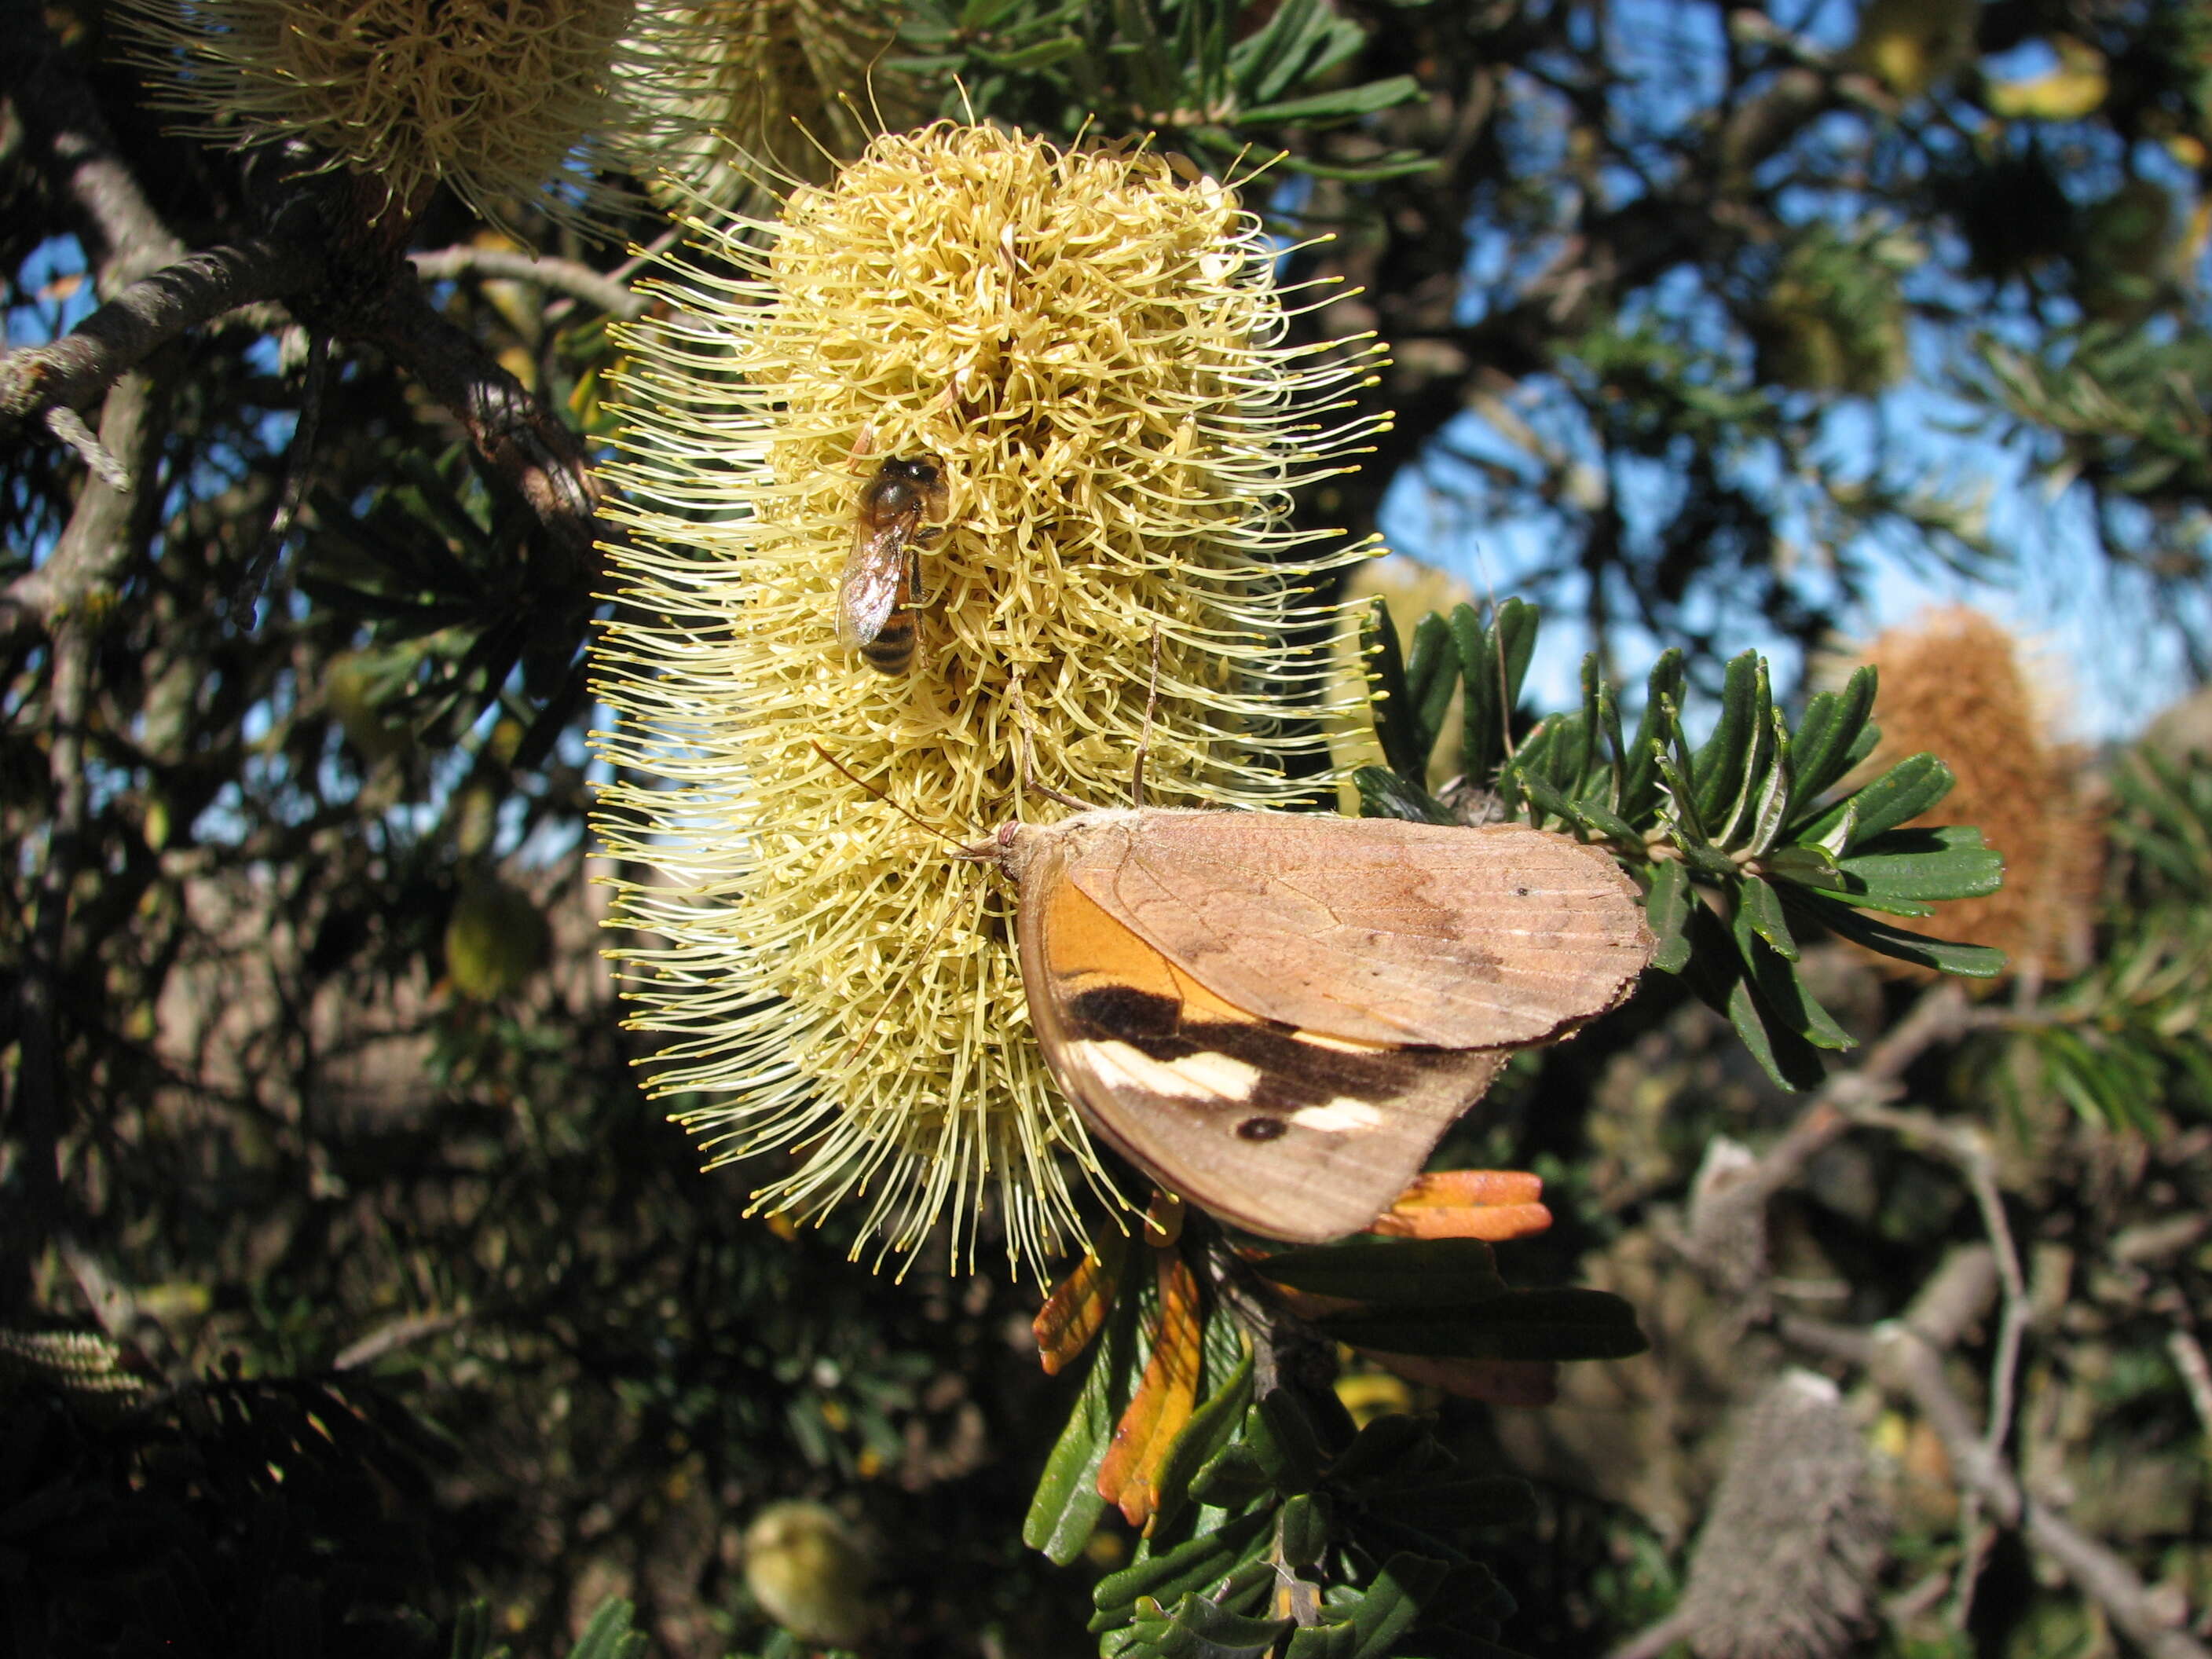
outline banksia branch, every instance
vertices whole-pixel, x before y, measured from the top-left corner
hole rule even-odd
[[[1154,802],[1265,807],[1299,795],[1284,762],[1321,753],[1328,660],[1317,647],[1340,623],[1315,579],[1369,550],[1285,523],[1291,488],[1335,473],[1370,428],[1333,399],[1371,376],[1379,347],[1291,347],[1273,246],[1230,189],[1143,151],[1069,151],[992,129],[946,124],[879,140],[830,187],[796,190],[778,222],[695,218],[700,260],[660,280],[661,316],[632,331],[619,489],[624,611],[600,643],[601,693],[621,717],[602,746],[620,779],[603,797],[599,829],[614,856],[660,873],[620,885],[615,920],[665,941],[624,953],[634,1024],[665,1039],[655,1085],[723,1159],[782,1150],[792,1162],[757,1192],[757,1205],[814,1217],[843,1199],[864,1200],[863,1241],[908,1255],[949,1215],[956,1262],[972,1255],[977,1199],[996,1189],[1013,1263],[1039,1265],[1074,1223],[1070,1170],[1103,1187],[1085,1135],[1028,1035],[1006,887],[901,814],[965,842],[1038,804],[1023,794],[1024,755],[1042,783],[1101,805],[1124,800],[1140,741]],[[867,475],[884,460],[929,457],[942,473],[945,499],[920,549],[919,662],[906,673],[879,673],[836,642],[839,586]]]

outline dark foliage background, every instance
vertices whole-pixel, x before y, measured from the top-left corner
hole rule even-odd
[[[1022,1549],[1018,1522],[1073,1392],[1036,1369],[1031,1288],[916,1267],[897,1283],[848,1262],[836,1229],[793,1236],[740,1213],[760,1171],[696,1175],[694,1150],[643,1101],[601,963],[585,818],[593,559],[529,467],[504,464],[400,325],[380,334],[313,284],[161,340],[87,414],[139,487],[105,486],[20,403],[0,410],[0,1652],[564,1652],[610,1596],[672,1655],[778,1645],[739,1569],[746,1518],[778,1496],[826,1498],[869,1540],[892,1652],[1080,1654],[1091,1581],[1127,1553],[1115,1530],[1066,1571]],[[2191,0],[1776,6],[947,0],[914,5],[878,76],[910,77],[918,100],[1067,138],[1145,134],[1218,168],[1248,146],[1290,151],[1272,205],[1297,232],[1334,231],[1290,271],[1353,283],[1299,324],[1316,337],[1376,328],[1396,358],[1374,398],[1399,414],[1368,468],[1304,509],[1364,531],[1389,486],[1411,479],[1457,525],[1534,517],[1555,550],[1527,595],[1585,623],[1607,677],[1641,688],[1655,641],[1683,650],[1693,707],[1747,643],[1766,648],[1785,694],[1890,560],[2011,579],[1971,489],[1915,453],[1917,388],[1958,424],[2027,454],[2094,541],[2082,597],[2208,664],[2202,198],[2212,138],[2212,12]],[[1599,1284],[1637,1306],[1653,1352],[1572,1373],[1560,1408],[1498,1412],[1405,1390],[1468,1464],[1535,1480],[1535,1515],[1480,1547],[1518,1604],[1503,1639],[1529,1653],[1725,1651],[1726,1634],[1663,1622],[1701,1571],[1758,1598],[1756,1571],[1697,1540],[1741,1409],[1788,1364],[1840,1382],[1888,1505],[1857,1647],[1896,1655],[2202,1654],[2212,1552],[2203,1480],[2211,962],[2212,773],[2180,721],[2153,748],[2044,775],[2032,811],[2104,847],[2102,872],[2059,895],[2086,949],[2005,938],[2021,972],[1976,1002],[1819,946],[1802,971],[1863,1047],[1812,1095],[1784,1093],[1680,981],[1659,978],[1632,1009],[1515,1080],[1451,1161],[1540,1170],[1559,1225],[1503,1254],[1516,1284]],[[0,3],[0,251],[11,349],[47,342],[149,270],[258,233],[273,187],[252,165],[162,136],[95,0]],[[545,228],[551,264],[524,273],[446,200],[415,224],[430,310],[584,447],[597,436],[614,258]],[[1998,1424],[1985,1463],[1964,1469],[1936,1431],[1947,1408]],[[1915,747],[1997,753],[2035,736],[1952,723]],[[1929,1334],[1930,1371],[1881,1334],[1908,1313]],[[304,501],[281,557],[269,532],[289,484]]]

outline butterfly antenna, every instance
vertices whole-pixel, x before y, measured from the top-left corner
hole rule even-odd
[[[1133,807],[1141,810],[1145,804],[1145,771],[1157,707],[1161,659],[1159,627],[1156,623],[1152,631],[1150,641],[1150,669],[1146,706],[1133,767],[1131,793]]]
[[[926,832],[965,851],[967,844],[948,832],[925,821],[894,799],[880,787],[860,777],[838,760],[819,744],[810,740],[810,746],[824,760],[849,781],[881,801]]]

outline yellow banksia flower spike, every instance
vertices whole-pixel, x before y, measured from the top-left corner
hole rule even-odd
[[[365,182],[374,195],[369,218],[410,220],[442,181],[487,221],[503,228],[518,202],[589,231],[622,202],[595,178],[605,166],[644,166],[654,148],[685,130],[675,114],[701,78],[706,21],[696,5],[641,9],[632,0],[129,0],[120,16],[153,80],[151,100],[176,117],[178,129],[210,142],[239,145],[296,139]]]
[[[618,881],[614,921],[659,939],[622,953],[633,1024],[664,1038],[654,1085],[721,1160],[781,1151],[755,1206],[807,1218],[854,1202],[879,1255],[908,1257],[949,1218],[954,1263],[972,1260],[978,1199],[997,1193],[1012,1265],[1039,1268],[1075,1226],[1075,1188],[1104,1185],[1079,1119],[1057,1093],[1026,1025],[1007,883],[952,851],[1009,817],[1058,817],[1066,809],[1022,793],[1025,753],[1040,783],[1102,805],[1125,802],[1139,742],[1155,804],[1287,805],[1314,787],[1285,775],[1292,757],[1322,764],[1328,641],[1343,618],[1318,592],[1324,573],[1373,550],[1286,521],[1291,488],[1340,471],[1373,425],[1345,416],[1344,392],[1372,378],[1378,346],[1291,346],[1276,246],[1229,188],[1143,149],[1070,149],[987,127],[946,124],[878,140],[829,187],[796,189],[775,222],[694,216],[698,263],[671,265],[653,317],[629,331],[621,457],[611,468],[621,608],[597,647],[600,695],[617,713],[599,827],[610,854],[653,876]],[[923,549],[919,660],[904,673],[879,672],[837,643],[837,595],[867,474],[887,460],[928,457],[940,468],[945,498]]]

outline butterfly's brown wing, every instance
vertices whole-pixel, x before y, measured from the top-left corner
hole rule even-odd
[[[1503,1061],[1496,1053],[1345,1040],[1258,1016],[1217,995],[1089,897],[1066,873],[1076,841],[1044,833],[1022,863],[1018,941],[1032,1023],[1054,1077],[1102,1137],[1166,1187],[1242,1228],[1302,1243],[1340,1237],[1366,1226],[1413,1180],[1442,1133],[1485,1091]]]
[[[1233,1006],[1315,1033],[1350,1039],[1484,1048],[1529,1045],[1555,1038],[1623,1001],[1655,949],[1636,887],[1605,853],[1564,836],[1513,824],[1468,829],[1308,815],[1151,811],[1090,813],[1065,825],[1069,880],[1184,972]]]

